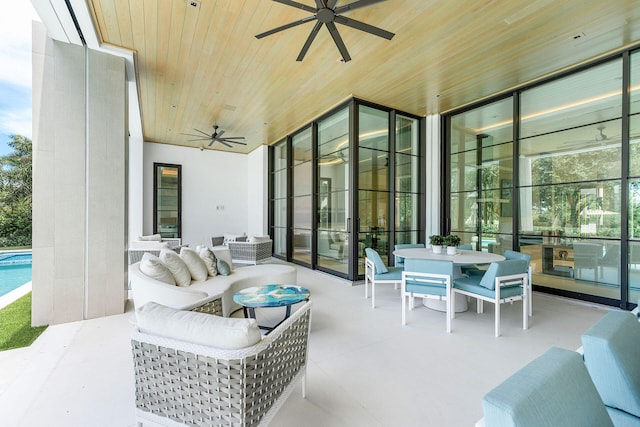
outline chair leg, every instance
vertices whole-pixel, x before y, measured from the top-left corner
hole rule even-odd
[[[368,287],[369,285],[368,276],[365,275],[365,298],[368,298]]]
[[[406,304],[407,296],[401,288],[402,306],[402,325],[406,325]]]
[[[374,308],[375,308],[375,286],[376,284],[374,280],[372,283],[371,281],[371,290],[372,300],[371,307]]]
[[[477,298],[476,301],[477,308],[477,312],[478,314],[482,314],[484,312],[483,309],[483,300],[482,300],[479,298]]]
[[[499,299],[495,301],[495,337],[499,337],[500,335],[500,301]]]
[[[529,301],[526,300],[530,299],[528,297],[529,292],[528,289],[523,289],[523,302],[522,300],[523,308],[523,330],[527,330],[528,328],[528,319],[529,315],[528,311]]]
[[[455,301],[456,295],[455,297],[456,291],[455,293],[452,289],[450,299],[451,297],[451,309],[452,307],[450,314],[451,319],[455,319],[455,314],[456,316],[455,309]]]

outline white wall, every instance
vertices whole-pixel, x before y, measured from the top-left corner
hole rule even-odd
[[[248,201],[249,197],[248,190],[249,175],[253,176],[256,172],[250,171],[249,155],[217,151],[188,148],[149,142],[144,142],[144,164],[143,183],[144,189],[143,234],[151,234],[153,226],[153,163],[165,163],[182,165],[182,236],[183,244],[198,245],[203,243],[210,244],[210,237],[226,233],[237,233],[248,232],[249,216]],[[251,215],[261,216],[261,212],[252,212]]]
[[[268,146],[261,146],[248,155],[248,185],[247,190],[248,214],[247,235],[263,236],[268,235]]]

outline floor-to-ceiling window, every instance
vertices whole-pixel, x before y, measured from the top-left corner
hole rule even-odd
[[[317,266],[346,275],[349,273],[349,237],[348,222],[351,217],[349,210],[349,165],[349,111],[346,107],[328,117],[318,121],[318,166],[317,219]]]
[[[638,303],[640,296],[640,52],[634,52],[630,58],[630,84],[628,121],[629,119],[629,146],[625,156],[628,160],[628,204],[627,208],[628,214],[628,271],[628,302]]]
[[[272,193],[271,204],[273,208],[272,212],[272,229],[273,251],[274,255],[281,257],[286,258],[287,254],[287,205],[288,165],[287,140],[276,143],[271,152],[271,177]]]
[[[534,286],[541,290],[625,307],[627,301],[637,303],[640,280],[638,273],[640,260],[633,262],[640,248],[640,164],[637,136],[640,130],[640,96],[634,95],[640,79],[640,60],[634,55],[621,55],[515,92],[496,100],[446,116],[446,145],[449,200],[444,204],[450,230],[463,235],[463,240],[476,244],[478,249],[501,253],[510,248],[531,254]],[[629,105],[628,121],[625,116],[625,105]]]
[[[314,192],[312,173],[313,169],[312,142],[311,128],[309,127],[292,136],[292,196],[291,200],[292,216],[291,226],[293,243],[292,249],[292,259],[307,265],[311,265],[311,242],[313,218],[312,199]]]
[[[424,161],[419,118],[393,110],[353,99],[314,121],[272,148],[271,175],[273,196],[271,200],[271,229],[274,234],[283,227],[281,220],[287,221],[289,230],[284,247],[278,246],[277,256],[353,280],[361,279],[364,272],[363,254],[366,246],[377,250],[387,264],[393,263],[392,252],[394,243],[412,243],[424,241],[424,181],[421,177]],[[280,169],[287,171],[284,166],[278,167],[276,158],[284,159],[285,145],[290,147],[289,156],[284,161],[290,169],[290,183],[282,183],[287,174],[278,175]],[[283,197],[284,189],[288,187],[289,197]]]

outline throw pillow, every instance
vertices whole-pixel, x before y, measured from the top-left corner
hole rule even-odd
[[[215,276],[218,274],[217,269],[217,259],[214,253],[208,248],[202,248],[199,254],[201,258],[204,262],[208,271],[208,276]]]
[[[230,274],[231,270],[229,264],[225,261],[221,259],[217,259],[217,267],[218,273],[224,276],[226,276]]]
[[[233,270],[233,262],[231,253],[229,248],[227,247],[221,246],[223,247],[215,247],[211,249],[212,251],[215,255],[218,260],[222,259],[223,260],[228,264],[231,270]]]
[[[185,247],[181,248],[180,257],[182,258],[190,272],[191,278],[197,281],[203,281],[207,279],[208,275],[208,271],[207,267],[205,263],[200,256],[195,250]]]
[[[176,284],[175,280],[169,269],[167,268],[157,256],[149,253],[144,253],[139,266],[141,272],[145,275],[153,279],[175,286]]]
[[[147,235],[139,236],[138,239],[140,241],[161,241],[161,235],[159,234],[155,234],[151,235]]]
[[[174,277],[176,284],[183,287],[189,286],[191,283],[191,274],[187,266],[180,256],[172,250],[164,249],[160,253],[160,259],[166,266]]]
[[[163,337],[229,350],[247,347],[260,342],[262,338],[256,319],[234,318],[229,318],[202,313],[178,310],[152,302],[149,302],[136,310],[137,325],[142,332]]]

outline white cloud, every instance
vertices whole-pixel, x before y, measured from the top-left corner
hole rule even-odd
[[[25,136],[31,139],[32,131],[32,123],[31,108],[16,109],[12,109],[11,111],[4,111],[0,110],[0,130],[7,135],[14,134]]]
[[[0,81],[24,87],[31,87],[31,42],[32,20],[40,21],[29,0],[21,0],[17,1],[3,1],[0,9]]]

